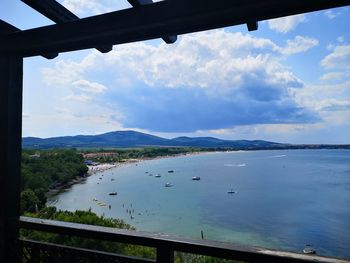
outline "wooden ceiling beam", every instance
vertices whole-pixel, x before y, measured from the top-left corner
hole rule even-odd
[[[0,20],[0,36],[3,35],[10,34],[8,33],[20,32],[21,30],[14,26],[2,20]],[[58,53],[51,53],[47,54],[44,54],[40,55],[47,59],[52,59],[58,56]]]
[[[254,31],[258,29],[258,22],[254,21],[255,22],[248,22],[247,25],[248,31]]]
[[[61,52],[85,49],[110,43],[115,44],[120,44],[159,38],[165,35],[176,35],[247,23],[251,21],[258,21],[303,13],[336,7],[350,5],[350,0],[320,0],[316,1],[276,0],[217,0],[213,1],[193,0],[174,0],[172,1],[163,1],[144,6],[117,11],[61,24],[54,25],[12,33],[2,37],[0,44],[0,53],[17,53],[23,56],[34,56],[44,53]]]
[[[54,22],[58,24],[63,23],[79,20],[79,17],[77,16],[58,2],[54,0],[20,0],[35,10],[40,13]],[[111,45],[105,45],[103,46],[96,47],[97,51],[98,50],[102,53],[106,53],[112,50],[113,46]]]
[[[143,5],[152,4],[154,3],[153,0],[128,0],[129,3],[135,8],[139,7]],[[177,38],[177,35],[167,35],[162,37],[163,41],[168,44],[172,44],[176,42]]]

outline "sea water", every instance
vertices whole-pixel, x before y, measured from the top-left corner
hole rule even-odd
[[[200,239],[202,230],[206,239],[234,242],[263,247],[281,249],[300,252],[306,244],[310,244],[316,249],[318,254],[350,258],[350,150],[274,150],[272,151],[247,151],[207,153],[151,160],[128,164],[93,175],[83,183],[75,185],[58,195],[51,198],[48,203],[65,210],[87,209],[91,208],[93,212],[106,217],[120,218],[134,226],[139,230],[164,233]],[[200,176],[199,182],[191,180],[193,176]],[[101,206],[94,199],[104,202],[107,206]],[[117,192],[117,196],[110,196],[108,192]],[[173,187],[165,187],[165,183],[171,183]],[[230,189],[236,193],[229,194]],[[158,173],[162,177],[154,177]]]

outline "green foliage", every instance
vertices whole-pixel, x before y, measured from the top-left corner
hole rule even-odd
[[[44,208],[46,201],[46,194],[51,187],[55,187],[63,185],[74,178],[83,176],[87,173],[88,169],[84,162],[83,156],[73,149],[58,149],[54,150],[42,151],[24,150],[22,152],[21,172],[22,176],[21,185],[21,199],[26,198],[21,203],[21,209],[22,213],[25,211],[33,211],[33,201],[37,205],[38,209]]]
[[[189,154],[198,152],[215,151],[219,150],[223,151],[228,149],[218,148],[206,148],[184,147],[147,147],[143,148],[139,148],[105,149],[81,149],[82,154],[87,154],[88,158],[89,159],[96,162],[106,163],[111,162],[122,162],[129,159],[145,159],[159,157],[170,156],[174,156],[182,154]]]
[[[66,236],[57,234],[28,230],[21,230],[21,236],[28,239],[60,244],[77,247],[93,249],[97,250],[136,256],[148,258],[155,258],[155,250],[151,248],[125,244],[116,243],[84,238]],[[25,213],[26,216],[54,220],[77,223],[124,229],[132,230],[136,229],[122,220],[118,219],[106,218],[102,216],[98,216],[90,210],[86,211],[82,211],[78,210],[74,212],[66,211],[59,211],[54,207],[46,207],[38,213]]]
[[[29,189],[22,191],[20,195],[20,210],[22,214],[24,211],[28,211],[33,212],[36,210],[36,206],[38,205],[39,201],[38,197],[35,194],[33,190]]]
[[[76,237],[72,237],[50,233],[28,230],[21,230],[21,236],[28,239],[66,245],[76,247],[86,248],[122,254],[125,255],[135,256],[144,258],[155,259],[156,255],[156,252],[154,248],[132,245],[116,243]],[[31,217],[77,223],[124,229],[132,230],[136,229],[122,220],[110,218],[106,218],[102,216],[98,216],[90,210],[86,211],[82,211],[78,210],[74,212],[66,211],[59,211],[54,207],[46,207],[38,213],[31,213],[27,212],[25,215]],[[227,263],[233,263],[233,261],[199,255],[176,252],[174,262],[177,263]]]
[[[176,253],[175,256],[175,263],[219,263],[240,263],[237,261],[235,261],[223,259],[212,257],[207,256],[199,255],[184,253]]]

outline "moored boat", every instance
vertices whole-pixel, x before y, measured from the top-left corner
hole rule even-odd
[[[310,245],[306,245],[304,249],[303,248],[303,253],[306,254],[316,254],[316,250]]]
[[[192,180],[196,180],[196,181],[200,180],[200,177],[196,176],[192,177]]]
[[[109,195],[117,195],[117,192],[110,192]]]

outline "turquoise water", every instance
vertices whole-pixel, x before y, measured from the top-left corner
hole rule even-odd
[[[199,238],[202,229],[206,239],[229,241],[258,246],[283,249],[300,252],[305,244],[312,244],[319,254],[350,258],[350,150],[286,150],[282,151],[256,151],[221,153],[211,153],[152,160],[121,166],[90,177],[82,184],[78,184],[48,201],[63,210],[90,209],[98,214],[122,219],[135,226],[138,230],[167,233],[194,238]],[[93,199],[104,201],[108,206],[100,206]],[[192,176],[201,176],[201,181],[191,181]],[[111,196],[107,194],[114,191],[118,192],[118,196]],[[166,182],[172,183],[173,187],[164,187]],[[236,194],[227,194],[230,189],[235,190]],[[160,178],[153,177],[160,173]],[[167,172],[174,169],[174,173]]]

